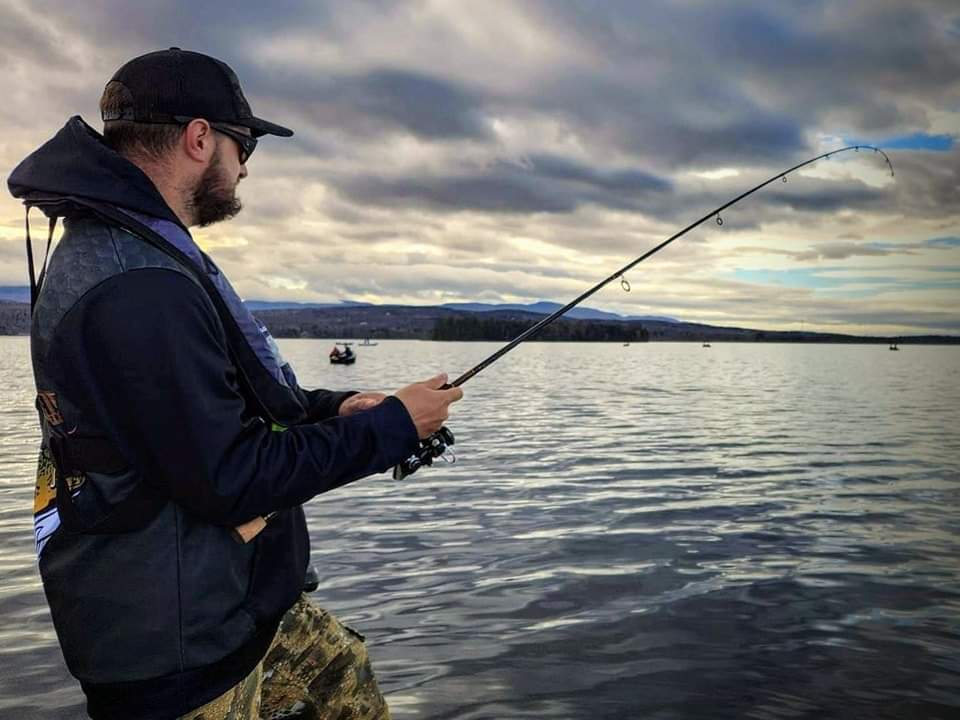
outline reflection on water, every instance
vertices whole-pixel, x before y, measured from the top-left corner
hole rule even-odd
[[[896,356],[881,346],[621,344],[590,345],[526,344],[467,384],[451,425],[457,436],[458,464],[425,469],[400,485],[381,475],[312,501],[307,508],[321,584],[315,599],[367,633],[374,662],[396,718],[681,718],[960,717],[960,348],[904,346]],[[35,568],[30,513],[36,430],[26,338],[1,338],[0,366],[7,381],[0,400],[3,451],[0,481],[0,619],[0,717],[81,718],[82,697],[62,665]],[[329,366],[327,341],[282,341],[305,386],[390,390],[443,369],[457,375],[493,351],[497,345],[388,341],[359,351],[355,366]]]

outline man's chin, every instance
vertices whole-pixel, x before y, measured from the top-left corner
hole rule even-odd
[[[222,200],[218,202],[203,201],[195,209],[196,225],[200,227],[206,227],[219,222],[233,218],[242,210],[243,206],[239,198],[234,195],[228,200]]]

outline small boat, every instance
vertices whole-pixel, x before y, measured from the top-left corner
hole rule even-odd
[[[330,364],[340,364],[349,365],[355,363],[356,359],[356,355],[349,346],[353,343],[346,342],[335,344],[329,355]]]
[[[702,347],[706,348],[710,348],[711,346],[711,344],[707,342],[703,342]]]
[[[376,346],[379,344],[376,342],[371,342],[370,338],[368,337],[363,340],[363,341],[358,345],[367,347],[368,346]]]
[[[889,350],[894,351],[898,351],[899,349],[896,342],[889,345]]]

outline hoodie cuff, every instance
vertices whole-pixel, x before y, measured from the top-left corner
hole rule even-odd
[[[380,403],[369,411],[373,415],[374,427],[377,437],[382,440],[382,455],[384,464],[381,471],[391,468],[409,457],[419,448],[419,439],[415,425],[404,404],[396,396],[388,396]]]

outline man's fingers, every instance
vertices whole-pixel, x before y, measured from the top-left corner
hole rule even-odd
[[[395,395],[404,404],[416,427],[418,436],[423,439],[440,429],[449,415],[449,405],[463,397],[463,391],[459,388],[440,389],[447,383],[448,377],[446,373],[441,373],[428,380],[412,384],[398,390]]]
[[[429,388],[435,390],[441,390],[448,380],[448,373],[440,373],[440,374],[428,380],[423,384]],[[445,393],[444,401],[448,404],[458,401],[463,397],[463,391],[458,386],[441,391]]]
[[[424,382],[424,383],[428,388],[436,390],[441,388],[447,381],[448,376],[447,373],[441,373],[436,376]]]

